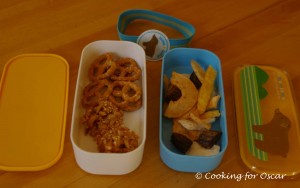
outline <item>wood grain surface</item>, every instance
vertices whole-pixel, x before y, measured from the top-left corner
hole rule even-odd
[[[245,64],[263,64],[276,66],[285,70],[289,73],[295,91],[296,105],[300,106],[300,5],[300,0],[245,0],[241,1],[235,0],[144,0],[118,0],[114,1],[92,0],[3,0],[0,4],[0,69],[1,73],[5,64],[10,58],[23,53],[54,53],[64,57],[70,65],[70,75],[69,98],[66,131],[63,156],[55,165],[45,170],[34,172],[12,172],[0,171],[0,188],[25,187],[216,187],[248,187],[261,186],[265,188],[272,187],[300,187],[299,179],[270,180],[258,178],[252,180],[217,178],[205,178],[197,179],[194,173],[177,172],[169,168],[161,161],[159,151],[159,104],[161,61],[153,62],[147,61],[147,100],[148,104],[147,115],[147,137],[142,164],[134,171],[126,175],[114,176],[89,174],[80,169],[75,160],[70,139],[70,132],[74,95],[81,52],[84,46],[93,41],[100,40],[119,40],[116,28],[118,16],[127,9],[148,9],[170,15],[186,21],[193,25],[196,29],[196,33],[189,47],[207,49],[212,51],[218,55],[222,62],[223,78],[225,90],[229,144],[227,150],[219,167],[209,173],[214,174],[239,174],[244,175],[251,171],[242,163],[239,153],[236,129],[233,90],[233,72],[237,66]],[[155,28],[163,31],[171,38],[181,37],[179,33],[169,28],[156,24],[143,24],[138,22],[129,26],[126,32],[133,35],[138,35],[146,29]]]

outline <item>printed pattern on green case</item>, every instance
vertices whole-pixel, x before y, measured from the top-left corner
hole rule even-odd
[[[264,89],[262,85],[268,80],[268,76],[263,70],[256,66],[247,66],[241,70],[240,78],[241,80],[242,99],[243,103],[244,121],[245,125],[247,145],[250,153],[255,157],[261,160],[266,161],[268,160],[268,156],[266,152],[259,149],[255,146],[255,140],[263,140],[263,136],[261,133],[257,133],[252,130],[254,125],[258,126],[262,126],[262,115],[260,103],[260,100],[264,98],[268,95],[268,92]]]

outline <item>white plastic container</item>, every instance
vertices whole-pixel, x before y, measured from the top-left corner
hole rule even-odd
[[[126,41],[113,41],[103,40],[93,42],[87,45],[82,51],[78,75],[74,101],[72,123],[70,135],[76,161],[80,168],[89,173],[94,174],[117,175],[126,174],[136,169],[142,161],[145,141],[146,139],[146,125],[147,105],[146,67],[145,52],[140,46],[135,43]],[[107,52],[111,52],[115,53],[121,57],[129,57],[135,59],[142,71],[142,75],[138,83],[142,88],[142,106],[139,110],[132,112],[124,112],[124,124],[139,135],[139,146],[133,151],[126,153],[100,153],[98,152],[96,143],[91,136],[85,135],[85,127],[79,122],[85,111],[81,102],[83,90],[89,81],[88,74],[88,70],[92,61],[102,54]]]

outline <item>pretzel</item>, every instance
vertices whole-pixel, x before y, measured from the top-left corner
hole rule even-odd
[[[127,106],[125,106],[122,110],[129,112],[134,111],[138,109],[142,106],[142,101],[140,98],[139,100],[132,102],[128,102]]]
[[[110,77],[115,71],[117,66],[115,61],[115,57],[114,54],[110,53],[107,53],[102,55],[97,59],[96,59],[94,63],[91,64],[89,71],[89,78],[92,82],[93,81]]]
[[[125,84],[122,90],[122,95],[123,99],[129,102],[133,102],[139,100],[141,97],[141,88],[136,84],[132,82],[127,82],[129,83]]]
[[[112,91],[110,97],[109,95],[109,100],[112,102],[117,106],[123,110],[128,111],[133,111],[134,109],[138,109],[141,105],[141,90],[139,86],[133,82],[123,81],[114,81],[112,87]]]
[[[108,98],[112,91],[112,87],[111,82],[107,81],[109,80],[103,79],[105,80],[100,80],[93,82],[89,83],[84,89],[83,94],[82,103],[84,107],[93,106],[95,105],[101,100]]]
[[[125,81],[134,81],[139,79],[141,75],[141,70],[135,60],[131,58],[121,58],[116,62],[117,66],[115,70],[113,75],[110,77],[112,80]]]
[[[110,96],[109,95],[109,100],[117,106],[122,109],[123,108],[125,108],[128,103],[122,96],[122,91],[124,86],[126,82],[124,81],[115,81],[114,83],[113,81],[112,88],[112,92]]]

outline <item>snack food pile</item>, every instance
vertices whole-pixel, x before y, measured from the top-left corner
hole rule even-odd
[[[84,88],[82,102],[82,106],[87,110],[82,118],[82,122],[85,126],[86,133],[95,138],[99,152],[107,152],[122,153],[131,151],[138,147],[138,135],[125,126],[123,121],[124,111],[129,112],[137,110],[142,106],[142,91],[140,86],[135,81],[139,80],[141,74],[141,70],[137,63],[134,59],[120,57],[112,52],[103,54],[90,65],[89,72],[89,84]]]
[[[221,115],[218,109],[218,103],[220,99],[220,96],[215,89],[215,82],[217,75],[217,71],[212,66],[208,66],[205,71],[196,61],[192,60],[191,64],[193,71],[191,74],[181,74],[176,72],[172,72],[171,79],[164,75],[164,102],[165,100],[164,109],[164,116],[173,119],[173,126],[171,138],[171,141],[178,150],[185,154],[192,155],[209,156],[217,154],[220,150],[220,146],[217,144],[223,132],[216,130],[212,130],[212,123]]]

